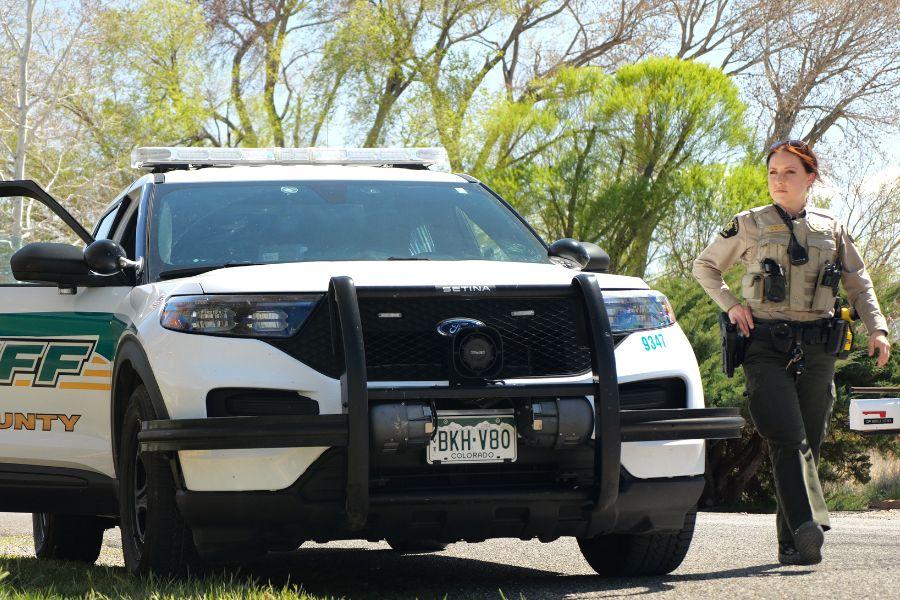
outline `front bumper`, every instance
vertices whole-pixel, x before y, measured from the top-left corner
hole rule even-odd
[[[170,452],[174,451],[302,447],[349,447],[349,415],[319,415],[310,416],[223,417],[200,419],[155,420],[146,422],[139,436],[143,452]],[[702,439],[722,439],[739,437],[744,423],[738,408],[703,408],[693,409],[619,410],[621,442]],[[581,384],[553,386],[506,386],[502,389],[504,398],[586,395],[593,386]],[[384,387],[369,391],[369,398],[412,399],[417,388],[404,388],[393,397],[384,393]],[[549,388],[557,394],[547,394]],[[437,388],[420,388],[429,391]]]
[[[583,299],[590,341],[593,377],[591,383],[374,388],[367,383],[365,353],[357,295],[406,293],[395,289],[356,288],[348,277],[333,277],[328,293],[341,342],[343,365],[341,392],[343,414],[294,417],[230,417],[210,419],[184,419],[146,422],[138,437],[144,452],[227,449],[332,447],[345,449],[344,502],[340,512],[347,531],[367,531],[371,509],[385,498],[370,497],[369,402],[379,402],[438,399],[517,398],[592,396],[594,400],[593,485],[577,489],[573,501],[590,503],[589,531],[611,530],[616,522],[619,504],[622,443],[635,441],[737,438],[744,423],[737,409],[719,408],[620,410],[613,340],[600,288],[590,275],[578,275],[566,291]],[[526,290],[511,288],[493,293],[528,294]],[[425,502],[427,498],[410,498],[408,502]]]
[[[625,476],[618,481],[616,501],[600,514],[595,509],[595,492],[590,489],[567,489],[523,486],[513,490],[496,486],[473,490],[447,488],[388,493],[374,492],[370,498],[367,522],[360,529],[351,528],[345,516],[345,500],[342,481],[346,475],[347,449],[336,448],[328,451],[312,465],[305,475],[288,489],[269,492],[207,492],[179,491],[176,498],[181,515],[191,526],[198,544],[206,551],[217,544],[264,543],[269,548],[291,548],[306,540],[325,541],[340,539],[425,539],[449,542],[464,540],[474,542],[503,537],[549,541],[564,536],[589,537],[600,532],[642,533],[680,530],[685,514],[694,508],[705,483],[702,476],[661,479],[637,479]]]

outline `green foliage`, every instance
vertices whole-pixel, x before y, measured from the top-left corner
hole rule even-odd
[[[128,162],[132,148],[139,145],[169,145],[194,143],[204,138],[205,126],[213,114],[204,96],[207,74],[204,59],[209,33],[200,8],[196,3],[173,0],[147,0],[136,6],[98,10],[95,15],[98,61],[93,74],[97,85],[73,99],[72,110],[86,124],[103,161]]]
[[[532,217],[548,238],[570,237],[599,242],[612,258],[614,271],[643,276],[650,260],[650,247],[659,222],[675,212],[684,199],[705,196],[707,204],[714,205],[710,191],[719,187],[725,175],[724,160],[748,138],[743,122],[745,109],[732,82],[721,71],[703,64],[668,58],[652,58],[621,68],[612,78],[591,67],[563,69],[541,85],[540,99],[517,102],[500,101],[494,110],[485,114],[484,124],[489,152],[482,147],[473,165],[520,209]],[[744,205],[747,194],[738,194],[734,205]]]
[[[761,168],[747,159],[735,164],[727,165],[723,163],[697,164],[685,168],[676,174],[675,189],[679,190],[672,210],[659,221],[653,240],[662,250],[654,269],[662,274],[678,276],[690,274],[692,261],[702,250],[716,233],[739,212],[768,202],[765,174]]]

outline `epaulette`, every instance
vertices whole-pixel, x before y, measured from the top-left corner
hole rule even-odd
[[[756,214],[764,212],[768,210],[775,210],[774,204],[767,204],[755,207],[754,207],[744,212],[752,214]]]
[[[827,217],[832,219],[836,219],[835,218],[834,214],[828,209],[817,207],[811,207],[807,206],[806,209],[807,213],[812,213]]]

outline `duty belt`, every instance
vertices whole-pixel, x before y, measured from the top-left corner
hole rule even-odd
[[[751,338],[776,342],[783,340],[790,340],[801,339],[803,343],[812,345],[825,343],[828,339],[830,323],[828,319],[805,322],[759,320],[754,319],[754,328],[751,332]]]
[[[767,339],[775,349],[788,355],[788,360],[785,368],[796,378],[802,374],[805,368],[804,344],[810,345],[825,344],[828,339],[829,319],[824,319],[808,322],[771,321],[763,320],[756,320],[751,335],[751,339]]]

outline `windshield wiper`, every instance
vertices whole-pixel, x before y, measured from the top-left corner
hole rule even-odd
[[[158,278],[161,280],[192,276],[219,269],[225,268],[247,266],[253,266],[276,263],[243,262],[229,262],[219,265],[207,265],[174,269],[166,270],[159,273]]]
[[[392,256],[387,258],[387,260],[392,261],[427,261],[432,259],[421,257],[402,257]]]

